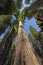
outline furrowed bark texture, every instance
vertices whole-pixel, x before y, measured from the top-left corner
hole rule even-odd
[[[33,54],[32,48],[28,39],[27,34],[26,36],[25,32],[23,28],[23,24],[22,26],[21,20],[19,23],[18,36],[16,47],[16,51],[15,56],[14,65],[40,65],[40,64],[34,53]]]

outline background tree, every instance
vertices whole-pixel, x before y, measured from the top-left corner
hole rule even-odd
[[[40,35],[39,32],[37,32],[37,30],[34,27],[30,26],[30,31],[32,32],[29,34],[29,38],[36,52],[38,53],[39,56],[42,58],[43,57],[43,49],[42,49],[42,45],[40,41],[43,39],[43,37],[39,36]],[[39,40],[39,38],[41,39]],[[41,38],[40,38],[41,37]]]
[[[32,16],[35,16],[36,17],[36,19],[39,19],[43,17],[43,9],[38,9],[38,10],[36,10],[37,9],[37,5],[35,5],[36,9],[34,9],[34,12],[32,8],[34,8],[34,6],[33,5],[34,5],[34,3],[30,7],[32,6],[32,8],[29,9],[28,8],[24,8],[24,10],[23,9],[21,13],[19,11],[20,8],[21,8],[22,5],[22,1],[21,0],[14,0],[14,1],[13,0],[6,0],[6,2],[3,1],[3,3],[2,3],[2,1],[1,1],[1,5],[0,5],[0,13],[3,13],[3,14],[10,14],[10,15],[0,15],[0,29],[1,31],[0,31],[0,34],[5,31],[4,31],[6,29],[7,26],[10,26],[12,28],[13,26],[12,32],[9,37],[7,39],[5,44],[4,51],[6,50],[7,47],[6,46],[8,46],[8,43],[10,44],[11,43],[11,46],[8,47],[9,50],[9,53],[7,52],[8,55],[5,56],[4,61],[5,63],[3,63],[5,65],[9,64],[10,65],[11,61],[10,59],[12,59],[11,55],[12,56],[12,45],[14,44],[12,42],[15,37],[17,36],[17,29],[18,29],[18,24],[20,20],[21,22],[24,22],[25,17],[26,18],[27,15],[28,18],[31,18]],[[40,37],[40,34],[33,27],[30,27],[31,30],[31,34],[29,35],[30,40],[33,42],[34,47],[37,53],[39,54],[40,57],[42,54],[41,46],[40,44],[43,37],[42,36],[43,36],[43,34],[41,34],[41,37],[38,39],[38,33]],[[11,24],[12,14],[14,14],[16,16],[16,21],[14,22],[14,24]],[[24,1],[27,3],[27,2],[29,2],[29,0]],[[2,50],[3,50],[3,46],[4,46],[4,44],[2,45]],[[35,3],[38,1],[39,2],[39,0],[38,0]],[[38,5],[38,8],[39,8],[39,5]],[[10,58],[7,58],[7,56]],[[41,1],[40,3],[42,3]],[[3,3],[5,3],[4,5]],[[41,40],[39,41],[39,39]],[[10,56],[8,56],[10,54]],[[35,31],[33,32],[33,31]],[[36,32],[34,33],[34,32]],[[7,43],[7,45],[6,44]],[[19,6],[18,6],[19,5]],[[41,6],[41,5],[40,5]],[[8,33],[9,34],[9,33]],[[1,43],[0,43],[1,44]],[[42,43],[43,44],[43,43]],[[9,49],[10,48],[10,49]],[[14,48],[13,48],[14,49]],[[11,54],[10,53],[11,53]],[[9,59],[9,60],[8,59]],[[8,63],[7,62],[8,62]],[[7,63],[7,64],[6,63]]]

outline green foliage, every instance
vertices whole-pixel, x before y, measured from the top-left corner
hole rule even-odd
[[[13,0],[4,0],[0,2],[0,14],[11,14],[15,12],[13,11],[17,8],[15,8],[15,4]]]
[[[5,30],[8,25],[11,25],[10,21],[12,16],[10,15],[0,15],[0,34]]]
[[[28,4],[30,0],[25,0],[25,3]]]
[[[34,38],[32,34],[30,32],[28,36],[30,40],[30,42],[34,43],[32,42],[34,42]]]
[[[41,21],[37,21],[37,23],[39,26],[42,22]]]
[[[5,6],[6,9],[5,10],[6,13],[4,14],[12,14],[16,8],[15,9],[15,4],[13,0],[7,0],[7,4]]]
[[[39,38],[38,36],[41,46],[42,45],[43,48],[43,32],[40,32],[39,34]]]
[[[41,17],[38,22],[37,20],[37,23],[41,29],[42,32],[43,30],[43,17],[41,21]]]
[[[16,7],[19,9],[21,8],[22,4],[22,0],[14,0],[15,2]]]
[[[33,16],[35,16],[37,18],[43,17],[43,10],[34,10],[36,11],[31,10],[29,11],[27,11],[27,17],[29,17],[29,18]]]
[[[26,16],[25,14],[26,12],[25,8],[22,13],[21,11],[21,14],[19,14],[18,19],[18,21],[22,21],[23,22]]]
[[[14,25],[14,29],[17,34],[17,25]]]
[[[38,33],[34,27],[30,26],[30,30],[32,34],[34,37],[38,37]]]
[[[30,40],[30,42],[32,42],[33,47],[38,55],[41,57],[42,57],[43,53],[43,33],[40,32],[40,33],[36,31],[36,29],[31,26],[30,25],[30,30],[31,32],[28,36]]]
[[[10,35],[6,41],[6,47],[10,42],[10,45],[7,51],[6,55],[4,59],[4,64],[2,65],[14,65],[12,64],[14,59],[14,56],[15,52],[14,54],[15,50],[15,46],[16,44],[13,40],[14,37],[15,38],[16,37],[18,29],[18,24],[19,22],[18,21],[22,21],[23,23],[26,16],[30,18],[30,17],[35,16],[37,18],[43,17],[43,11],[37,10],[32,11],[34,10],[30,10],[28,11],[26,7],[21,13],[20,15],[19,10],[21,8],[22,4],[22,0],[13,0],[15,1],[11,0],[4,0],[2,1],[0,0],[0,7],[2,7],[2,9],[0,9],[0,12],[4,14],[10,14],[8,15],[0,15],[0,34],[4,31],[7,26],[12,25],[13,28],[11,35],[11,37]],[[34,29],[34,28],[30,26],[30,30],[31,32],[28,37],[29,37],[30,41],[31,41],[34,48],[36,52],[40,55],[43,53],[41,52],[43,49],[43,37],[43,33],[40,33],[35,30],[37,29]],[[13,23],[13,26],[10,22],[13,12],[17,19],[17,21],[15,21],[14,25]],[[31,0],[26,0],[25,2],[26,4]],[[41,49],[41,50],[40,51],[39,46]],[[41,24],[41,23],[42,22],[38,23]],[[3,49],[7,50],[6,49],[6,48]],[[1,39],[0,42],[2,41]],[[42,48],[40,47],[41,46],[42,46]],[[11,42],[13,41],[13,43]],[[4,47],[4,43],[3,46]],[[32,9],[33,9],[33,8],[32,7]]]
[[[0,25],[2,25],[7,22],[3,22],[9,20],[10,22],[11,18],[11,15],[0,15]]]
[[[1,53],[0,56],[3,56],[4,54],[5,51],[6,52],[6,56],[5,54],[3,62],[2,64],[4,65],[8,65],[6,64],[10,65],[8,64],[12,65],[14,61],[15,51],[15,42],[16,44],[15,40],[16,34],[14,30],[12,30],[11,33],[7,39],[5,37],[6,41],[6,42],[3,43],[5,44],[1,45],[5,47],[4,48],[0,50],[4,50],[4,52],[2,51],[0,51],[1,52],[3,52],[3,55]],[[10,33],[10,32],[9,31],[9,33]],[[3,47],[1,47],[1,48],[2,48]],[[6,49],[7,49],[7,50],[6,51]]]
[[[7,0],[0,0],[0,8],[1,6],[4,7],[7,2]]]

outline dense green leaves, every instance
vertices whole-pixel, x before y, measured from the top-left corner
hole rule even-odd
[[[14,13],[15,8],[15,4],[13,0],[3,0],[5,1],[1,1],[0,4],[0,14],[10,14]]]
[[[8,25],[11,25],[10,21],[12,16],[10,15],[0,15],[0,35],[3,31],[4,33],[4,31]]]
[[[11,20],[11,15],[0,15],[0,26],[3,25],[3,23],[7,23],[3,21],[7,21],[8,19],[9,21]],[[3,22],[3,23],[2,22]]]
[[[35,36],[33,37],[37,37],[38,35],[38,31],[37,33],[36,29],[31,26],[30,27],[30,31],[33,33],[31,34]]]
[[[43,48],[43,31],[39,33],[39,40]]]
[[[26,10],[24,8],[23,12],[20,12],[22,13],[18,15],[18,21],[20,21],[24,22],[24,20],[26,16]]]
[[[14,0],[15,4],[18,9],[20,9],[22,5],[22,0]]]
[[[30,40],[30,42],[31,42],[33,47],[39,56],[42,57],[43,53],[43,32],[39,32],[41,33],[37,32],[37,31],[34,27],[30,26],[30,32],[31,32],[28,36]]]

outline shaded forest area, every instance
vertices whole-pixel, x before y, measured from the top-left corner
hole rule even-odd
[[[0,65],[13,65],[14,64],[16,49],[16,44],[18,37],[18,32],[19,22],[21,21],[23,24],[23,26],[21,26],[23,29],[26,17],[29,19],[30,19],[34,16],[35,19],[37,20],[36,23],[40,29],[40,31],[37,31],[34,27],[30,26],[30,28],[29,26],[30,32],[27,36],[28,36],[28,40],[30,41],[30,45],[31,45],[33,49],[32,50],[36,56],[39,61],[40,63],[41,61],[41,65],[43,65],[43,0],[33,0],[35,1],[31,0],[0,0]],[[32,23],[34,21],[33,19]],[[27,32],[26,30],[25,32]],[[23,64],[25,65],[25,63]]]

